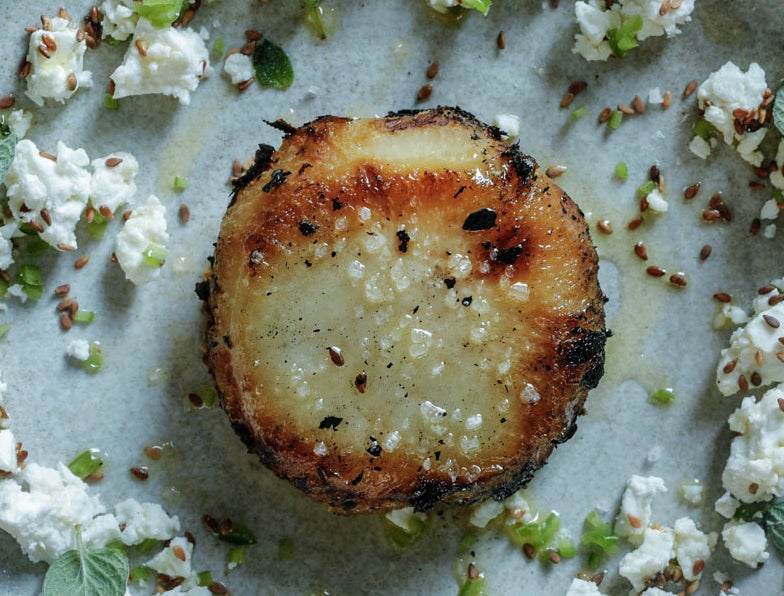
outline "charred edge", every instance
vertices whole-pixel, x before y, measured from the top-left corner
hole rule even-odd
[[[264,120],[265,123],[271,127],[284,133],[284,138],[288,138],[296,132],[297,128],[292,125],[283,119],[280,118],[274,121]]]
[[[262,192],[268,193],[274,188],[284,183],[291,172],[278,169],[272,171],[270,180],[262,188]]]
[[[603,375],[605,355],[604,349],[607,337],[607,332],[577,327],[571,330],[571,337],[562,342],[562,356],[567,366],[579,367],[583,365],[590,364],[583,377],[582,384],[589,389],[595,388]]]
[[[458,122],[476,130],[483,131],[496,141],[500,136],[500,131],[481,122],[472,114],[456,106],[439,106],[428,109],[408,109],[387,113],[387,129],[392,130],[404,129],[414,125],[419,126],[429,124],[445,125],[450,122]],[[416,122],[396,122],[397,119],[412,119]]]
[[[509,497],[519,490],[523,488],[533,479],[535,472],[544,466],[544,462],[538,462],[534,463],[530,461],[511,478],[509,482],[502,483],[494,489],[491,495],[494,500],[500,501]]]
[[[210,294],[209,280],[203,280],[195,284],[194,290],[197,296],[201,301],[206,302],[209,300]]]
[[[253,165],[233,183],[232,197],[230,206],[233,204],[238,192],[246,187],[256,178],[270,167],[272,160],[272,156],[275,150],[272,146],[261,143],[255,153]]]
[[[411,503],[416,511],[423,512],[431,509],[448,495],[456,491],[453,485],[443,480],[420,478],[416,488],[411,499]]]
[[[508,159],[510,164],[517,174],[522,184],[527,184],[536,168],[537,164],[533,158],[520,152],[516,145],[503,152],[502,156]]]

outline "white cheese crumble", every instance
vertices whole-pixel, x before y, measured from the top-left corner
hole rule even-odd
[[[90,344],[87,340],[81,339],[70,341],[66,349],[66,354],[71,357],[79,361],[85,361],[89,358]]]
[[[514,114],[505,114],[501,113],[494,116],[493,124],[504,133],[504,138],[509,139],[513,139],[519,137],[520,131],[520,117]]]
[[[116,504],[114,512],[118,523],[122,529],[119,537],[125,545],[135,545],[147,539],[167,540],[173,537],[180,529],[180,524],[177,516],[168,516],[161,506],[155,503],[140,503],[131,498]]]
[[[736,500],[730,493],[726,492],[715,502],[714,507],[715,511],[723,517],[727,519],[732,519],[740,505],[740,501]]]
[[[729,456],[722,475],[722,481],[725,489],[742,502],[754,502],[767,501],[774,497],[784,496],[784,414],[778,400],[784,400],[784,386],[780,385],[767,391],[758,403],[753,397],[745,397],[741,405],[729,418],[729,428],[737,435],[732,439]]]
[[[675,535],[674,548],[675,557],[682,570],[684,578],[688,581],[692,581],[701,577],[705,562],[709,559],[716,544],[718,537],[716,533],[705,533],[698,529],[695,523],[692,519],[685,517],[676,520],[673,529]]]
[[[0,226],[0,269],[7,269],[14,262],[12,237],[15,235],[18,229],[18,223],[12,220],[11,222]]]
[[[663,479],[655,476],[645,477],[634,475],[628,481],[622,497],[621,507],[614,526],[614,533],[619,536],[627,538],[629,542],[636,545],[640,544],[646,531],[651,524],[652,512],[652,503],[656,495],[666,493],[667,489]]]
[[[19,470],[16,446],[16,440],[11,430],[0,430],[0,477],[16,474]]]
[[[27,87],[26,94],[37,105],[42,106],[45,99],[53,99],[61,103],[72,96],[79,87],[90,87],[92,83],[92,73],[83,69],[83,60],[86,49],[86,42],[77,40],[77,28],[71,26],[70,20],[58,17],[50,19],[51,25],[50,31],[39,29],[30,34],[29,46],[27,60],[31,65],[30,73],[26,78]]]
[[[251,57],[241,53],[237,52],[227,57],[224,62],[223,71],[230,79],[233,85],[239,84],[254,78],[255,74]]]
[[[116,212],[119,207],[132,203],[136,192],[135,178],[139,169],[138,163],[133,155],[123,152],[118,152],[92,161],[93,172],[90,195],[90,204],[97,209],[103,206],[109,208],[112,213]]]
[[[148,94],[163,94],[177,98],[181,104],[189,105],[191,92],[195,91],[200,81],[211,73],[208,50],[201,36],[189,28],[172,28],[157,29],[145,19],[139,19],[134,32],[133,41],[128,48],[123,63],[109,76],[116,86],[112,97],[117,99],[129,96]]]
[[[646,580],[654,576],[666,567],[673,556],[675,539],[673,531],[667,528],[658,529],[648,528],[644,531],[642,543],[637,549],[626,554],[620,562],[619,574],[629,580],[636,591],[640,592],[645,588]]]
[[[60,141],[57,145],[57,153],[54,160],[44,157],[32,141],[24,139],[17,143],[15,156],[5,179],[10,210],[14,218],[21,223],[32,223],[43,230],[39,234],[44,241],[53,246],[63,245],[76,248],[77,244],[74,230],[87,203],[91,186],[91,174],[86,168],[90,161],[84,149],[72,150]]]
[[[21,139],[25,137],[31,126],[33,117],[31,112],[21,109],[17,109],[11,111],[7,116],[5,121],[13,134],[19,139]]]
[[[770,557],[766,551],[767,541],[764,531],[759,525],[753,522],[730,521],[726,523],[722,532],[722,538],[731,556],[735,559],[751,567],[756,568]]]
[[[778,323],[784,324],[784,302],[770,306],[768,301],[781,293],[777,287],[783,283],[780,279],[771,284],[775,288],[770,292],[754,300],[754,315],[744,326],[737,329],[732,333],[729,346],[722,350],[716,373],[718,390],[724,395],[733,395],[745,384],[751,386],[753,378],[757,381],[756,385],[761,386],[784,382],[784,364],[776,355],[783,350],[778,340],[784,333],[784,328],[777,327]]]
[[[145,203],[134,209],[131,215],[125,223],[116,238],[115,254],[120,265],[128,279],[137,285],[148,283],[160,275],[160,267],[153,263],[149,263],[145,257],[145,252],[152,247],[164,251],[169,238],[166,228],[165,209],[155,195],[150,195]]]
[[[405,532],[410,534],[419,533],[422,524],[427,520],[426,514],[422,512],[416,512],[413,507],[406,507],[393,510],[385,514],[385,518],[391,523]]]
[[[669,209],[669,205],[666,199],[660,190],[656,188],[649,193],[645,198],[647,202],[649,209],[656,214],[666,213]]]
[[[15,477],[15,481],[8,480],[0,483],[0,527],[15,538],[32,562],[42,561],[51,562],[75,545],[74,528],[77,524],[87,529],[94,518],[105,511],[97,496],[89,496],[86,484],[61,463],[54,469],[30,463]]]
[[[575,37],[574,53],[578,53],[588,60],[607,60],[612,53],[611,47],[608,41],[608,32],[621,27],[638,14],[642,20],[642,28],[634,35],[639,42],[649,37],[666,35],[670,37],[680,33],[679,26],[689,22],[694,8],[695,0],[683,0],[677,8],[671,8],[661,15],[662,4],[661,0],[620,0],[608,8],[604,0],[588,0],[575,2],[575,15],[580,31]]]
[[[758,167],[762,162],[763,156],[758,147],[765,136],[767,129],[763,127],[749,133],[745,125],[739,127],[740,133],[736,128],[736,110],[742,110],[748,113],[756,112],[764,99],[764,94],[769,91],[765,79],[765,73],[757,63],[751,63],[746,74],[733,62],[727,62],[717,71],[711,74],[697,89],[698,104],[703,113],[705,119],[719,131],[725,143],[735,148],[744,160]],[[701,157],[710,154],[710,145],[704,142],[692,141],[692,151]]]
[[[99,10],[103,17],[101,22],[103,29],[103,36],[112,38],[118,41],[123,41],[129,38],[134,32],[138,19],[138,15],[132,7],[133,0],[105,0],[99,5]]]
[[[574,578],[571,583],[565,596],[603,596],[603,593],[600,591],[598,586],[593,581],[585,580],[578,578]]]
[[[193,549],[193,545],[190,541],[183,537],[175,537],[170,542],[168,546],[163,549],[155,556],[144,565],[168,577],[190,579],[193,574],[191,563]]]

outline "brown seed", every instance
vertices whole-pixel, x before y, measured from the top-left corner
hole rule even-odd
[[[32,68],[32,64],[26,60],[23,60],[21,64],[18,72],[18,76],[23,79],[27,77],[30,73]]]
[[[80,43],[84,41],[86,36],[85,29],[81,28],[77,30],[76,37],[77,42]]]
[[[522,548],[524,554],[529,560],[533,560],[536,555],[536,550],[535,546],[529,543],[525,543]]]
[[[654,183],[658,184],[661,177],[661,173],[658,165],[654,164],[649,168],[649,179]]]
[[[78,85],[78,81],[76,75],[72,72],[67,76],[66,81],[66,85],[69,91],[73,92],[77,89]]]
[[[70,290],[70,285],[68,284],[64,284],[57,286],[54,291],[55,296],[62,297],[66,296],[69,294]]]
[[[762,178],[764,179],[769,178],[770,174],[770,172],[766,169],[761,167],[753,166],[752,168],[755,174],[758,178]]]
[[[764,314],[763,319],[770,328],[776,329],[780,327],[780,322],[777,318],[773,316],[768,314]]]
[[[113,168],[117,166],[122,163],[123,159],[118,157],[110,157],[105,160],[105,166],[108,168]]]
[[[126,221],[132,216],[133,212],[132,210],[127,210],[123,212],[122,217],[122,218],[124,222]]]
[[[428,79],[432,79],[436,77],[439,71],[440,65],[438,61],[431,62],[426,71],[426,75]]]
[[[704,220],[709,222],[716,221],[721,218],[720,214],[717,210],[713,209],[707,209],[702,212],[702,216]]]
[[[83,479],[87,483],[95,483],[100,481],[104,478],[104,474],[100,472],[96,471],[88,475]]]
[[[724,292],[720,292],[713,295],[714,300],[719,301],[717,302],[727,303],[731,302],[732,298],[731,298],[730,294]]]
[[[113,214],[111,210],[108,206],[104,205],[100,205],[98,210],[102,217],[107,220],[111,220],[113,216]]]
[[[738,379],[738,386],[740,391],[746,393],[749,389],[749,385],[748,381],[744,375],[740,375]]]
[[[762,379],[760,373],[756,371],[754,371],[751,375],[750,379],[753,386],[758,387],[762,384]]]
[[[505,35],[504,31],[500,31],[496,39],[496,45],[499,50],[504,50],[506,47],[506,42]]]
[[[208,587],[211,594],[217,595],[221,596],[226,595],[229,593],[227,588],[223,584],[219,582],[212,582]]]
[[[7,109],[13,106],[15,102],[15,97],[11,94],[10,94],[0,98],[0,109]]]
[[[754,218],[750,226],[749,233],[752,237],[757,235],[759,231],[761,226],[761,222],[759,218]]]
[[[32,220],[28,222],[27,221],[27,225],[35,231],[39,233],[43,232],[44,230],[42,226],[36,221]]]
[[[254,80],[255,79],[251,78],[237,84],[236,86],[237,90],[241,92],[245,90],[250,87]]]
[[[618,111],[619,111],[626,115],[633,115],[635,112],[633,108],[627,105],[623,104],[618,104],[617,107]]]
[[[670,5],[671,10],[676,10],[681,7],[682,1],[683,0],[671,0]]]
[[[476,580],[480,578],[480,573],[478,569],[474,563],[469,563],[467,573],[468,578],[472,580]]]
[[[588,86],[588,83],[584,81],[577,81],[570,84],[568,90],[572,94],[577,95],[582,92],[586,90]]]
[[[680,583],[680,582],[683,578],[682,571],[681,567],[676,565],[673,570],[671,577],[671,580],[675,583]]]
[[[631,514],[627,514],[627,518],[629,523],[632,527],[637,529],[641,527],[642,525],[641,519]]]
[[[599,123],[603,123],[607,122],[610,118],[612,114],[613,110],[609,107],[604,107],[606,108],[603,108],[599,115]]]
[[[708,259],[712,253],[712,246],[709,244],[705,244],[701,249],[699,255],[700,261],[704,261]]]
[[[337,366],[342,366],[346,363],[341,349],[334,346],[328,348],[329,355],[333,363]]]
[[[784,412],[784,398],[778,398],[777,402],[780,410],[783,412]]]
[[[57,243],[57,248],[62,251],[69,252],[74,252],[77,250],[76,247],[62,243]]]
[[[57,312],[71,311],[70,310],[74,302],[74,299],[66,296],[60,301],[56,307]]]
[[[134,44],[140,56],[145,57],[147,56],[147,52],[149,45],[145,40],[139,39],[134,42]]]
[[[187,223],[190,218],[190,210],[187,204],[182,203],[179,207],[179,215],[180,219],[183,223]]]
[[[685,188],[683,192],[684,199],[689,200],[695,197],[701,187],[701,183],[697,182]]]
[[[149,479],[149,471],[147,467],[142,466],[138,467],[130,467],[130,473],[136,478],[143,481]]]
[[[601,585],[605,577],[606,573],[606,572],[603,571],[596,574],[590,578],[590,581],[599,586]]]
[[[645,106],[643,101],[639,95],[635,95],[633,99],[632,106],[636,113],[641,114],[645,112]]]
[[[177,545],[172,548],[172,552],[176,558],[183,562],[187,561],[186,560],[186,554],[184,550],[181,546]]]
[[[776,294],[778,295],[771,296],[768,300],[768,305],[770,306],[774,306],[778,304],[784,300],[784,294]]]
[[[213,517],[208,514],[204,514],[201,519],[203,524],[207,530],[216,535],[219,531],[219,527],[217,521]]]
[[[757,293],[759,295],[766,295],[774,291],[775,287],[771,284],[767,284],[758,288]]]
[[[240,53],[244,55],[250,56],[254,53],[257,43],[258,42],[252,41],[247,41],[240,49]]]
[[[51,216],[46,208],[42,208],[39,213],[41,217],[41,219],[45,222],[47,226],[51,226],[52,225],[52,221]]]
[[[47,152],[40,150],[39,151],[39,156],[48,160],[56,162],[57,158],[53,155]]]
[[[641,216],[637,216],[629,221],[627,224],[627,229],[630,230],[635,230],[640,227],[643,221],[643,219]]]
[[[669,278],[669,283],[674,286],[679,287],[686,287],[688,283],[686,278],[683,274],[680,273],[676,274],[672,274]]]
[[[575,95],[571,92],[566,92],[562,97],[559,103],[559,107],[562,109],[569,107],[572,103],[575,97]]]
[[[189,543],[194,545],[196,544],[196,540],[194,535],[189,531],[184,531],[184,536]]]
[[[75,269],[80,269],[84,268],[89,261],[89,257],[90,256],[86,255],[82,257],[81,257],[75,261],[74,266]]]
[[[757,366],[762,367],[765,363],[765,358],[763,354],[758,350],[756,350],[754,356],[755,361],[757,365]]]
[[[551,178],[556,178],[560,176],[567,171],[567,167],[562,165],[553,165],[548,167],[546,171],[546,175]]]
[[[666,91],[663,95],[662,105],[662,109],[667,109],[670,107],[672,100],[672,95],[670,91]]]
[[[226,518],[220,522],[219,530],[220,534],[226,536],[231,532],[232,528],[232,522],[230,518]]]
[[[756,483],[751,483],[748,488],[748,492],[753,495],[757,493],[759,489],[759,485]]]
[[[181,26],[187,27],[190,23],[195,15],[195,11],[190,8],[185,10],[182,14],[181,18],[179,19]]]
[[[659,9],[659,15],[661,16],[665,16],[670,9],[670,0],[664,0],[661,5]]]
[[[149,445],[144,447],[144,451],[145,455],[151,459],[155,460],[159,460],[163,453],[163,447],[159,445]]]
[[[417,94],[417,100],[422,101],[430,97],[433,91],[433,87],[429,84],[424,84],[419,90]]]
[[[721,592],[726,593],[730,591],[732,589],[733,585],[732,581],[728,580],[726,580],[721,584],[720,588]]]
[[[67,312],[62,312],[60,315],[60,324],[63,329],[67,331],[72,328],[72,322],[71,318]]]
[[[548,549],[547,553],[549,559],[551,563],[556,564],[560,563],[561,558],[559,554],[556,550],[550,549]]]
[[[609,220],[603,219],[605,220],[599,220],[596,225],[597,225],[597,229],[603,233],[607,234],[611,234],[613,231],[613,226]]]
[[[647,249],[641,241],[634,244],[634,252],[638,257],[644,261],[648,259]]]
[[[57,50],[57,45],[54,39],[47,35],[43,35],[41,38],[42,43],[46,46],[47,49],[53,52]]]
[[[365,393],[367,385],[367,374],[363,371],[356,376],[355,381],[355,386],[360,393]]]
[[[188,398],[192,406],[196,408],[200,408],[204,406],[203,400],[198,394],[194,393],[189,393]]]
[[[256,30],[246,30],[245,33],[246,40],[251,41],[259,41],[263,39],[263,35],[260,31]]]
[[[661,277],[665,275],[666,271],[660,267],[653,265],[646,268],[646,273],[653,277]]]
[[[686,86],[683,93],[683,98],[687,98],[693,94],[696,89],[698,85],[698,80],[691,80]]]

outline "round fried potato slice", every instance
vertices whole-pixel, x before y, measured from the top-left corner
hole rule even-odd
[[[602,377],[606,336],[596,254],[580,209],[538,168],[536,161],[501,139],[501,132],[454,107],[402,112],[375,119],[323,117],[287,133],[278,151],[261,145],[254,167],[241,179],[221,226],[210,275],[199,287],[208,315],[205,361],[214,376],[223,406],[240,438],[276,474],[339,512],[359,512],[408,506],[425,511],[441,501],[467,503],[486,497],[504,498],[523,486],[558,444],[571,437],[588,391]]]

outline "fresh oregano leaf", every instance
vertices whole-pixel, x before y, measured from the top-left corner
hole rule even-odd
[[[66,552],[53,562],[47,571],[44,579],[42,596],[123,596],[126,592],[126,586],[129,574],[129,565],[127,556],[123,549],[110,548],[88,549],[83,546],[79,529],[76,530],[77,548]]]
[[[463,0],[457,3],[466,8],[478,10],[481,13],[486,16],[489,10],[493,0]]]
[[[772,113],[773,122],[780,134],[784,135],[784,84],[779,89],[777,93],[773,104]]]
[[[768,539],[773,546],[779,557],[784,560],[784,501],[772,504],[768,507],[765,516],[765,528]]]
[[[15,155],[15,149],[17,142],[17,138],[1,118],[0,121],[0,183],[2,183],[10,167]]]
[[[294,73],[290,60],[282,48],[266,39],[256,45],[253,55],[253,63],[257,81],[263,89],[271,87],[283,90],[288,88],[293,83]]]

